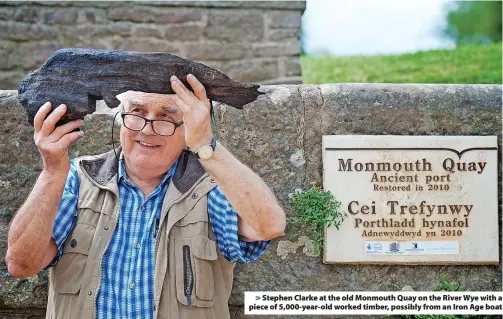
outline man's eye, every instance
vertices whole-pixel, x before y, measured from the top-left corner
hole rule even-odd
[[[133,112],[138,112],[141,110],[138,108],[134,108],[130,111]]]

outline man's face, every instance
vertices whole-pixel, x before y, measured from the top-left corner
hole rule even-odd
[[[152,127],[152,123],[147,123],[141,131],[134,131],[125,127],[123,122],[120,132],[120,140],[126,163],[126,167],[134,171],[135,174],[141,174],[146,178],[156,177],[166,173],[186,145],[184,135],[184,125],[178,127],[172,136],[162,136],[155,133]],[[174,94],[163,94],[147,93],[132,91],[128,91],[117,96],[124,106],[124,112],[137,115],[152,120],[165,120],[177,123],[182,122],[183,115],[174,102]]]

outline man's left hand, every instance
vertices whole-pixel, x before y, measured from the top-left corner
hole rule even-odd
[[[204,87],[193,74],[187,74],[187,82],[191,85],[193,92],[191,92],[174,74],[170,79],[172,88],[176,94],[175,101],[177,106],[183,114],[183,119],[185,127],[185,141],[187,145],[193,152],[203,145],[210,144],[213,137],[211,127],[210,110],[211,106]]]
[[[238,223],[238,233],[242,239],[248,241],[267,240],[283,235],[286,225],[286,216],[275,196],[266,184],[249,168],[238,160],[222,145],[219,145],[211,160],[201,162],[207,172],[214,180],[239,216]],[[171,77],[171,85],[176,94],[175,98],[176,104],[183,114],[185,125],[185,142],[193,150],[197,150],[200,146],[210,144],[213,135],[211,130],[210,105],[204,86],[193,75],[189,74],[187,80],[195,93],[190,92],[176,76]]]

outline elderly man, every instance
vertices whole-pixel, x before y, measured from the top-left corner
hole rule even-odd
[[[52,106],[48,102],[40,109],[34,120],[34,139],[43,159],[43,170],[29,196],[12,221],[9,233],[6,263],[11,274],[16,277],[31,277],[44,268],[51,268],[47,318],[229,318],[228,301],[231,291],[234,262],[252,262],[265,251],[271,239],[282,235],[285,227],[285,215],[273,194],[259,177],[239,161],[215,140],[211,130],[210,105],[204,86],[190,73],[187,77],[193,93],[175,76],[171,76],[171,85],[176,94],[167,95],[127,91],[118,97],[123,102],[122,125],[120,132],[121,148],[116,156],[114,152],[68,160],[68,147],[83,136],[84,132],[74,131],[84,123],[80,119],[55,128],[56,123],[67,110],[63,104],[47,116]]]

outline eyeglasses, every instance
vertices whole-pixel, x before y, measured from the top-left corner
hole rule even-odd
[[[163,120],[150,120],[134,114],[122,113],[121,116],[123,120],[124,126],[129,129],[135,131],[141,131],[146,125],[149,121],[151,123],[153,131],[157,134],[163,136],[172,136],[177,128],[184,124],[183,121],[177,123],[169,121]]]

